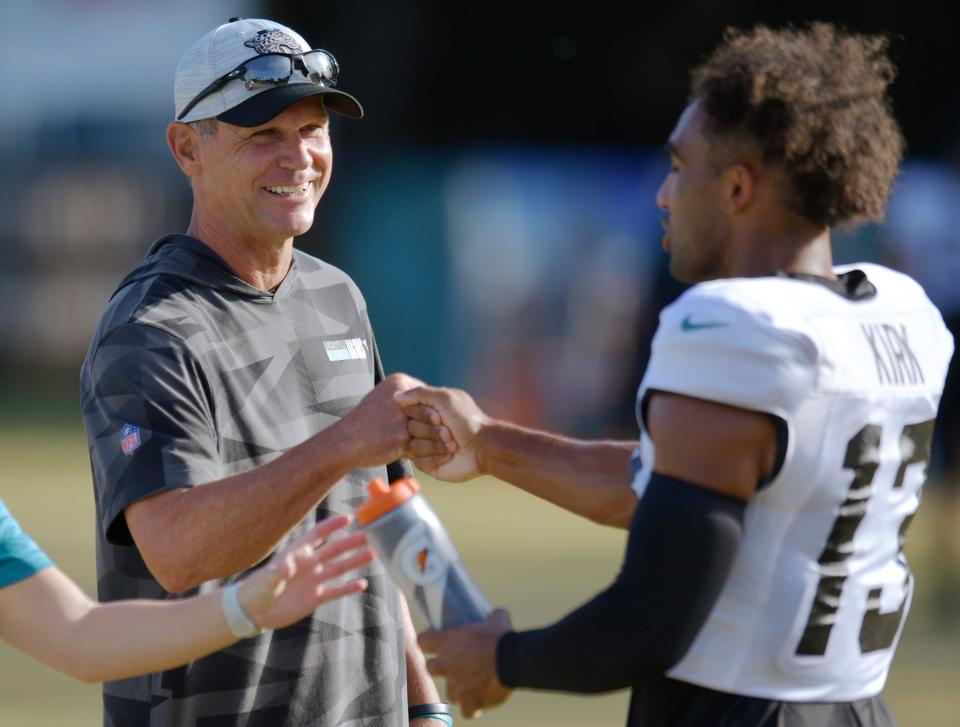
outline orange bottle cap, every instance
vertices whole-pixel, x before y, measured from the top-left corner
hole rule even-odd
[[[356,509],[356,520],[359,525],[364,526],[385,515],[407,502],[420,491],[420,485],[412,478],[404,478],[396,481],[389,486],[379,478],[374,478],[368,485],[369,496],[366,502]]]

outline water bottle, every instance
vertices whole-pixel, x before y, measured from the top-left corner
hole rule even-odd
[[[369,499],[356,510],[357,525],[366,533],[369,543],[410,602],[415,603],[432,629],[443,629],[484,620],[491,611],[489,604],[470,577],[450,539],[435,513],[419,493],[420,485],[412,478],[401,479],[389,486],[376,477],[368,485]]]

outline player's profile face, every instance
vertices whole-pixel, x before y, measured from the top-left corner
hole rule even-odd
[[[333,163],[328,117],[319,98],[311,97],[295,104],[261,126],[246,128],[221,123],[217,135],[201,142],[202,176],[193,182],[205,216],[233,238],[261,245],[273,245],[307,232],[313,223],[315,209],[328,184]]]
[[[715,166],[711,163],[710,144],[702,130],[703,113],[696,100],[684,109],[666,145],[666,150],[670,158],[670,168],[656,196],[657,205],[665,212],[663,246],[670,255],[670,272],[678,280],[691,283],[721,277],[729,227],[722,211],[722,189]]]

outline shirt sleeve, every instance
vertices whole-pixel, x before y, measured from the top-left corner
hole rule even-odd
[[[133,544],[122,513],[126,507],[146,497],[163,491],[206,483],[220,478],[218,443],[207,381],[199,363],[182,340],[157,328],[141,324],[127,324],[111,331],[92,354],[89,389],[82,406],[82,413],[87,434],[101,526],[108,541],[118,545]]]
[[[652,346],[651,356],[642,386],[642,395],[649,391],[662,391],[681,394],[751,410],[770,413],[786,420],[814,388],[818,350],[815,341],[804,332],[778,324],[768,316],[748,309],[712,291],[693,288],[663,312]]]
[[[0,588],[7,587],[25,579],[48,567],[52,567],[53,563],[32,539],[23,532],[18,523],[12,516],[4,504],[0,500]]]

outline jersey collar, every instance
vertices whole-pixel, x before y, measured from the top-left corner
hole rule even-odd
[[[877,295],[877,289],[862,270],[854,269],[838,275],[836,280],[817,275],[802,273],[778,273],[778,276],[787,278],[815,283],[823,286],[835,293],[851,301],[860,301],[872,299]]]
[[[230,290],[249,298],[255,298],[265,301],[274,301],[286,297],[296,286],[297,270],[296,253],[292,257],[290,269],[278,287],[272,291],[265,291],[255,287],[244,280],[215,252],[200,240],[186,234],[172,234],[160,238],[151,245],[147,253],[145,262],[150,262],[152,257],[158,253],[165,255],[180,252],[196,259],[196,265],[188,272],[185,268],[178,273],[183,277],[188,277],[198,283],[214,288]]]

